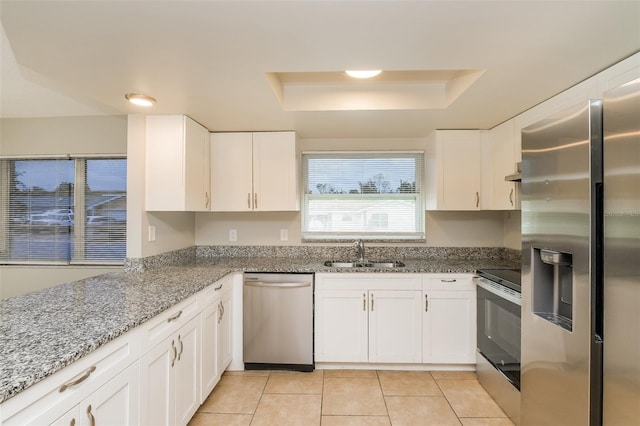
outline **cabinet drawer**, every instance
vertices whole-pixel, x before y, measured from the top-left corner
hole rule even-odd
[[[61,416],[89,395],[137,360],[139,356],[139,329],[135,329],[105,345],[12,398],[2,404],[2,418],[0,422],[4,425],[28,425],[36,421],[40,423],[44,416],[47,424],[52,422]]]
[[[201,309],[205,308],[213,303],[218,299],[224,294],[232,289],[233,280],[233,276],[230,274],[216,281],[200,292],[196,296],[200,305]]]
[[[467,274],[425,274],[423,277],[423,290],[442,290],[457,291],[472,290],[475,288],[472,280],[473,274]]]
[[[198,313],[198,299],[196,294],[177,304],[158,315],[142,325],[141,346],[141,353],[144,353],[155,346],[176,331],[196,314]]]

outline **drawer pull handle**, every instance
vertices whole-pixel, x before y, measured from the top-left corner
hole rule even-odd
[[[96,366],[91,366],[90,368],[85,371],[83,375],[62,385],[59,389],[59,393],[63,392],[70,387],[77,385],[88,379],[91,374],[96,370]]]
[[[95,426],[96,422],[95,417],[91,411],[92,411],[92,407],[90,404],[87,408],[87,414],[89,418],[91,426]]]
[[[223,284],[218,285],[220,286],[215,287],[215,289],[213,290],[218,291],[223,287]]]
[[[451,283],[456,282],[458,281],[455,279],[442,279],[441,282],[447,283]]]
[[[167,322],[171,322],[178,319],[181,315],[182,314],[182,310],[181,309],[178,313],[172,316],[167,319]]]

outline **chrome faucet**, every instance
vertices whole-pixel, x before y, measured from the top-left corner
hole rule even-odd
[[[358,261],[360,262],[364,262],[365,260],[365,244],[364,242],[361,238],[360,240],[356,240],[353,244],[353,246],[357,248],[358,257]]]

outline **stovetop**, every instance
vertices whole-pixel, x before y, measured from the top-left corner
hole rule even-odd
[[[516,291],[521,292],[521,269],[481,269],[477,271],[477,275],[505,286],[510,288]]]

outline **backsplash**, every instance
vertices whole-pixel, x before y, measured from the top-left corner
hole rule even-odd
[[[196,246],[144,258],[126,258],[123,270],[127,272],[139,272],[161,266],[185,264],[198,258],[253,258],[258,257],[281,258],[291,258],[315,260],[344,259],[357,259],[356,249],[350,245],[346,246],[252,246],[223,245],[219,246]],[[404,247],[366,246],[366,259],[455,259],[459,260],[472,259],[487,259],[506,260],[516,262],[520,262],[520,251],[501,247]]]

